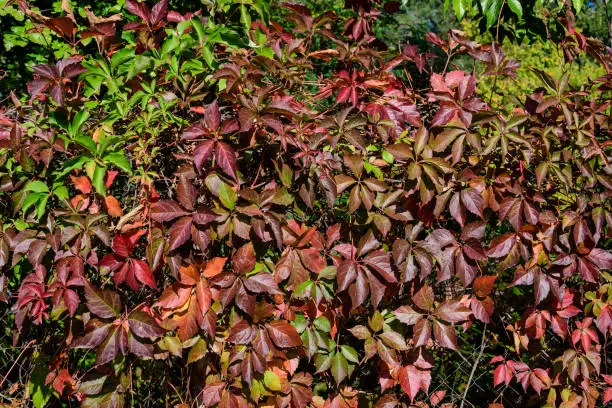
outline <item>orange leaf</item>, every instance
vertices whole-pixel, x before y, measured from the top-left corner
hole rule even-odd
[[[227,257],[216,257],[209,261],[206,265],[203,272],[203,275],[208,278],[213,277],[220,274],[226,262]]]
[[[112,216],[113,217],[118,217],[123,215],[123,211],[119,202],[114,196],[109,195],[105,197],[105,202],[108,214]]]
[[[81,193],[85,194],[89,194],[91,191],[92,187],[91,183],[87,177],[85,176],[74,176],[70,175],[71,179],[76,189],[80,191]]]

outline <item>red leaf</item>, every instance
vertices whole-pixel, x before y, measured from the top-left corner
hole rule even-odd
[[[182,285],[177,282],[172,285],[168,287],[164,290],[156,304],[158,306],[167,309],[172,309],[179,308],[185,304],[191,295],[192,290],[191,286]]]
[[[205,407],[211,407],[219,403],[221,400],[222,391],[223,391],[225,387],[225,383],[218,381],[208,383],[201,392],[202,402]]]
[[[245,287],[250,291],[256,293],[262,293],[266,292],[272,294],[284,295],[279,289],[274,279],[274,278],[271,274],[264,272],[256,274],[243,281]]]
[[[461,190],[461,200],[465,206],[467,210],[483,219],[484,200],[479,192],[473,189],[469,189],[467,190]]]
[[[184,131],[181,136],[181,140],[189,140],[196,139],[209,134],[208,130],[200,123],[191,126]],[[191,108],[192,111],[197,108]]]
[[[390,254],[381,250],[377,250],[369,253],[363,260],[364,263],[369,266],[375,270],[384,278],[386,282],[393,283],[397,282],[397,279],[394,275],[391,267],[390,260]]]
[[[215,130],[219,129],[221,122],[221,116],[218,105],[218,101],[216,100],[206,106],[204,113],[204,120],[208,129]]]
[[[424,285],[413,297],[413,301],[417,306],[423,310],[430,311],[433,307],[435,298],[434,297],[434,293],[432,288],[428,285]]]
[[[117,234],[113,239],[112,247],[114,252],[120,256],[126,258],[132,255],[134,248],[133,242],[129,239],[127,235],[121,234]]]
[[[241,275],[245,275],[253,270],[255,266],[256,262],[253,244],[249,242],[238,249],[232,257],[232,264],[235,270]]]
[[[232,343],[239,344],[248,344],[252,342],[255,337],[257,333],[246,320],[242,320],[233,325],[228,335],[227,341]]]
[[[134,272],[136,279],[140,282],[154,289],[157,289],[155,279],[147,263],[142,260],[132,259],[131,261],[132,265],[132,269]]]
[[[84,176],[80,176],[78,177],[70,175],[71,179],[76,189],[78,189],[81,193],[86,194],[90,194],[92,190],[92,186],[90,181],[88,177]]]
[[[419,390],[423,390],[423,392],[427,393],[431,379],[430,371],[425,370],[421,370],[412,365],[399,368],[399,382],[402,389],[409,397],[413,401]]]
[[[181,206],[185,209],[189,211],[193,211],[196,199],[197,193],[196,189],[188,178],[180,175],[176,190],[177,198]]]

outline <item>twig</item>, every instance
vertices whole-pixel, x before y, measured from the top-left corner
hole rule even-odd
[[[474,363],[463,394],[461,403],[459,408],[463,408],[466,401],[467,394],[476,371],[483,354],[486,344],[486,329],[487,327],[485,323],[483,330],[480,349],[479,353]]]
[[[120,218],[120,219],[115,227],[115,230],[120,231],[124,225],[125,224],[137,215],[144,207],[142,204],[140,204],[128,213]]]
[[[0,382],[0,389],[4,383],[19,360],[24,353],[35,341],[36,340],[32,340],[26,344],[21,352],[15,360],[10,368],[6,374]]]

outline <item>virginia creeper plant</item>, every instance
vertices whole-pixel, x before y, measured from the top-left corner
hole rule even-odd
[[[568,73],[558,78],[540,71],[541,86],[498,107],[479,91],[479,79],[513,80],[519,62],[508,59],[498,44],[477,44],[458,31],[428,35],[429,51],[404,43],[398,52],[388,50],[371,34],[379,5],[356,1],[349,20],[330,12],[314,15],[303,4],[283,4],[282,21],[272,21],[268,1],[221,1],[186,15],[170,10],[166,0],[154,4],[127,0],[120,15],[75,14],[67,2],[61,15],[44,15],[24,1],[18,3],[29,19],[63,39],[73,52],[70,57],[34,66],[27,90],[17,89],[0,107],[0,260],[2,300],[10,307],[14,346],[28,345],[22,357],[35,368],[27,387],[34,404],[80,404],[85,407],[159,406],[252,407],[502,407],[524,406],[596,407],[612,400],[608,339],[612,330],[611,169],[610,164],[612,53],[599,41],[587,38],[573,28],[571,10],[564,9],[565,35],[556,47],[568,66],[579,57],[599,60],[608,75],[571,87]],[[17,372],[5,371],[2,378],[14,378]]]

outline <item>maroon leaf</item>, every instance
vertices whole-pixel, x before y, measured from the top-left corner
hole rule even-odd
[[[87,282],[85,282],[85,294],[86,304],[90,312],[101,318],[114,318],[120,315],[121,309],[121,301],[119,295],[115,292],[108,290],[98,289]]]
[[[271,339],[277,347],[282,348],[296,347],[302,344],[302,341],[296,329],[292,325],[285,321],[279,320],[269,322],[266,326],[267,331]]]
[[[404,305],[395,310],[394,313],[397,319],[403,323],[409,325],[413,325],[417,323],[423,316],[410,307],[411,306]]]
[[[153,205],[151,208],[151,217],[154,221],[161,222],[167,222],[179,217],[183,217],[189,214],[188,212],[181,208],[179,204],[172,200],[161,200]]]
[[[240,274],[245,275],[253,270],[255,266],[256,262],[253,244],[249,242],[238,249],[232,257],[232,263],[236,271]]]
[[[162,336],[165,332],[165,330],[161,328],[153,318],[146,313],[140,310],[135,310],[130,313],[128,317],[128,321],[131,332],[142,338],[152,338]]]
[[[177,221],[173,224],[169,231],[169,251],[172,251],[178,248],[187,242],[191,238],[192,217],[182,217]]]
[[[207,140],[202,142],[195,148],[194,153],[194,163],[198,171],[201,171],[204,163],[205,162],[212,157],[213,150],[216,144],[215,140]],[[185,133],[189,136],[194,133]]]
[[[227,143],[218,141],[216,145],[215,154],[215,159],[218,165],[226,174],[230,176],[237,182],[237,168],[235,152]]]
[[[126,0],[125,5],[126,8],[129,12],[138,16],[145,22],[149,23],[151,19],[150,11],[147,6],[143,3],[139,2],[136,0]]]
[[[168,0],[161,0],[155,4],[151,10],[151,18],[150,16],[151,24],[154,26],[160,22],[165,18],[167,14],[167,10]]]
[[[441,346],[455,350],[457,350],[456,335],[454,327],[450,325],[447,325],[437,320],[434,320],[433,325],[434,332],[434,336],[436,340]]]
[[[458,301],[446,301],[439,306],[436,310],[436,315],[440,318],[448,322],[454,323],[463,321],[467,320],[471,313],[469,309],[463,305]]]

